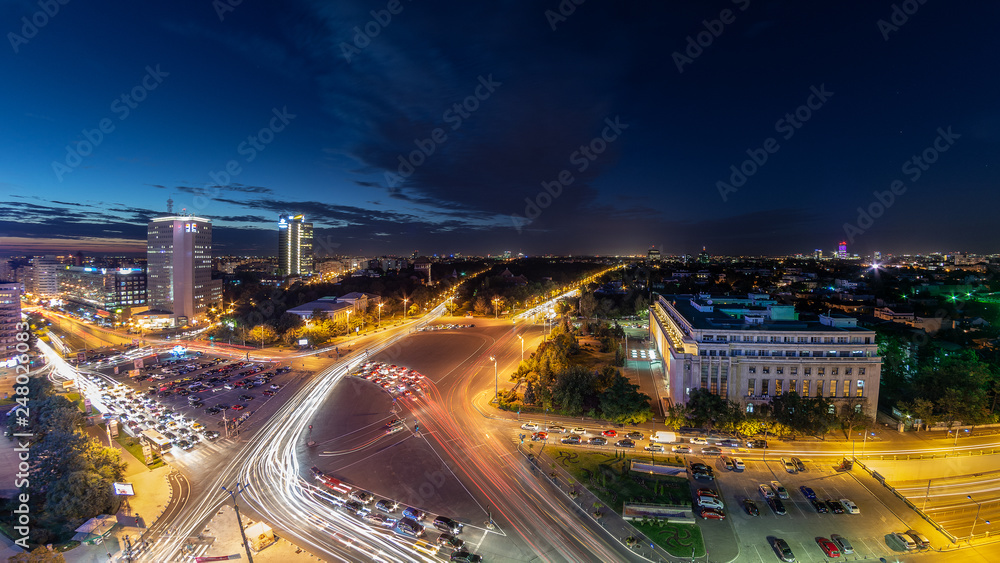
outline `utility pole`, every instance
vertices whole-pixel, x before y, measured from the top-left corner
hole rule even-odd
[[[237,501],[235,496],[246,490],[246,485],[241,485],[237,483],[235,491],[230,490],[223,486],[221,488],[230,495],[233,500],[238,524],[249,563],[253,563],[251,551],[242,524]]]

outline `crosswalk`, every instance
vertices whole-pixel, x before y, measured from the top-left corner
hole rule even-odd
[[[193,466],[198,464],[203,461],[211,459],[216,459],[231,447],[239,442],[239,437],[223,438],[220,437],[214,441],[202,440],[200,443],[189,450],[185,450],[175,447],[170,450],[166,455],[168,460],[171,465]]]

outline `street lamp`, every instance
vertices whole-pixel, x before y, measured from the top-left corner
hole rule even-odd
[[[404,322],[406,321],[407,309],[406,305],[408,301],[408,298],[403,297],[404,309]]]
[[[971,495],[967,495],[967,498],[977,504],[977,512],[970,531],[969,541],[971,542],[972,537],[974,536],[974,532],[975,526],[978,521],[981,509],[981,502],[976,501],[972,499]],[[990,524],[990,520],[984,520],[985,524]]]
[[[498,372],[497,361],[495,357],[491,356],[488,358],[494,363],[495,373],[495,400],[498,400]]]
[[[499,298],[494,298],[493,300],[495,311],[495,318],[498,318],[498,306]]]
[[[524,360],[523,356],[524,352],[524,340],[522,335],[517,335],[520,341],[521,347],[521,362],[525,361]]]
[[[380,326],[380,318],[381,310],[384,304],[384,303],[379,302],[377,306],[378,308],[378,326]]]

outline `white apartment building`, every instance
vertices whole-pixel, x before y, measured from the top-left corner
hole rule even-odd
[[[703,295],[660,295],[650,309],[650,336],[661,356],[670,400],[677,403],[686,403],[691,389],[701,388],[743,404],[750,413],[760,404],[769,402],[772,396],[794,391],[803,396],[825,396],[835,403],[864,398],[866,412],[873,417],[877,408],[881,364],[874,331],[858,327],[856,319],[835,313],[820,316],[818,320],[800,320],[793,306],[779,305],[759,294],[747,298],[715,297]]]
[[[8,364],[13,357],[21,354],[17,349],[17,345],[20,341],[15,338],[20,331],[17,326],[21,321],[21,284],[16,282],[6,282],[0,281],[0,363]]]

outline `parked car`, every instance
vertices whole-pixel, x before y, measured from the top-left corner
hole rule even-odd
[[[800,490],[806,499],[812,500],[817,498],[814,490],[809,487],[805,486],[800,486]]]
[[[794,464],[799,472],[804,472],[806,469],[804,464],[800,458],[794,457],[790,459]]]
[[[762,483],[758,487],[760,492],[765,499],[773,498],[776,495],[770,485]]]
[[[700,516],[704,519],[712,519],[721,520],[725,519],[725,513],[721,510],[707,507],[703,507],[700,512]]]
[[[786,472],[791,473],[795,473],[797,469],[794,463],[788,458],[782,457],[781,461]]]
[[[893,539],[899,544],[906,550],[911,551],[917,549],[917,545],[915,541],[908,535],[902,532],[894,532],[889,535]]]
[[[733,459],[735,470],[741,472],[745,470],[745,464],[743,460],[739,457],[735,457],[731,459]]]
[[[756,503],[752,500],[746,497],[742,502],[744,509],[748,515],[753,516],[759,516],[759,509]]]
[[[810,502],[818,514],[819,512],[824,514],[828,512],[828,508],[825,502],[816,499],[810,499]]]
[[[841,553],[846,554],[850,554],[854,552],[854,548],[848,539],[838,534],[831,534],[830,539],[835,543],[836,543]]]
[[[766,499],[771,509],[778,515],[783,515],[787,514],[786,508],[780,499],[776,497]]]
[[[844,509],[843,505],[839,502],[832,499],[826,499],[825,503],[831,512],[835,514],[844,514]]]
[[[771,486],[776,493],[778,498],[783,499],[789,499],[789,495],[786,488],[782,486],[780,482],[776,481],[771,481]]]
[[[915,530],[911,529],[906,532],[916,544],[918,548],[926,548],[930,546],[930,542],[928,538]]]
[[[827,557],[832,558],[840,557],[841,555],[839,549],[835,543],[829,539],[824,537],[819,537],[815,540]]]
[[[843,506],[846,512],[850,514],[860,514],[860,510],[858,506],[852,501],[848,499],[840,499],[840,502]]]
[[[774,538],[772,541],[772,546],[781,561],[789,563],[795,562],[795,558],[792,551],[786,541],[780,538]]]

